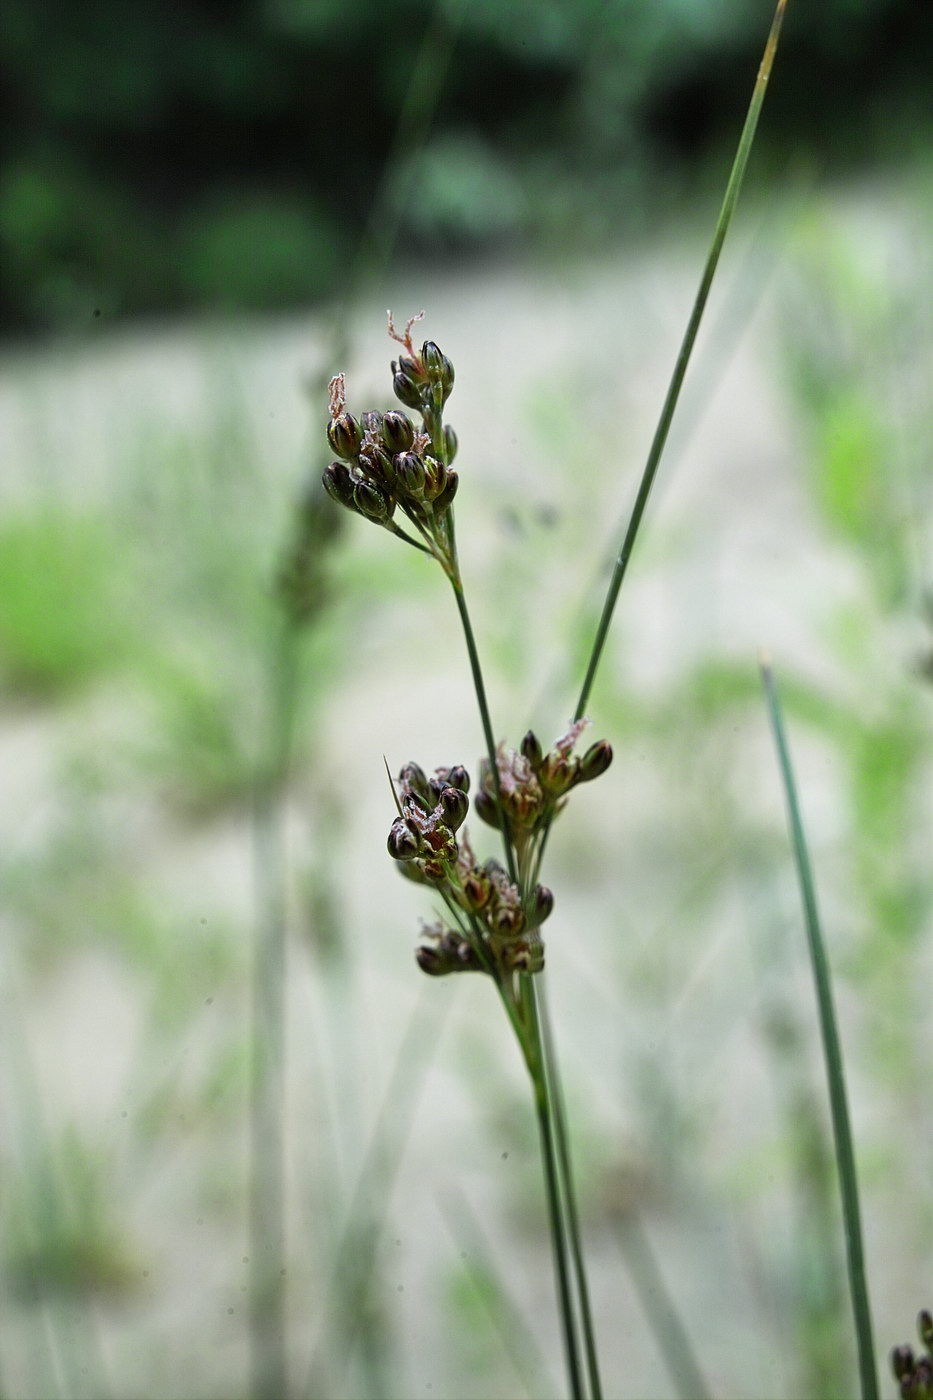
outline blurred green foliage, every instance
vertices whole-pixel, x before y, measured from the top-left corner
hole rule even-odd
[[[618,227],[644,218],[657,171],[667,165],[695,180],[704,163],[696,160],[743,111],[769,15],[769,0],[665,0],[661,3],[591,0],[242,0],[159,0],[131,7],[112,0],[7,0],[0,23],[0,60],[4,73],[0,239],[5,274],[0,306],[11,329],[86,325],[95,312],[109,317],[185,307],[274,307],[327,297],[337,288],[386,180],[405,192],[398,234],[410,253],[486,246],[548,225]],[[791,7],[766,127],[781,132],[782,150],[808,148],[820,165],[901,149],[905,136],[922,141],[925,82],[933,49],[931,11],[912,0],[824,0],[823,5]],[[409,101],[420,107],[399,146],[399,116]]]
[[[0,678],[12,692],[52,699],[106,673],[132,652],[135,634],[133,610],[125,571],[126,553],[119,534],[104,516],[46,506],[36,511],[6,519],[0,526]]]

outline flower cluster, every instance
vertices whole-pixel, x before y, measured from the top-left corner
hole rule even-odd
[[[401,402],[421,414],[422,426],[417,429],[407,414],[397,410],[364,412],[359,419],[346,411],[345,377],[342,373],[330,380],[328,441],[337,458],[323,472],[323,485],[333,500],[416,544],[392,519],[399,509],[417,529],[430,552],[451,568],[453,552],[448,512],[458,489],[458,474],[450,468],[457,449],[456,433],[443,423],[443,406],[454,385],[454,366],[433,341],[426,341],[417,353],[411,342],[411,327],[420,316],[409,321],[402,336],[396,332],[390,314],[388,331],[406,350],[392,366],[394,392]]]
[[[541,835],[565,804],[566,796],[575,785],[596,779],[609,768],[613,757],[611,745],[603,739],[591,745],[581,757],[572,752],[589,720],[581,719],[556,741],[551,751],[545,752],[535,734],[529,730],[522,741],[519,753],[500,744],[497,751],[497,775],[493,775],[488,760],[482,760],[480,768],[480,789],[474,803],[476,814],[490,826],[501,830],[503,811],[521,868],[534,839]]]
[[[460,970],[485,970],[501,981],[516,972],[537,972],[543,965],[543,948],[538,930],[553,909],[553,896],[547,888],[536,884],[525,900],[497,859],[478,864],[463,825],[469,806],[469,776],[462,766],[439,769],[430,780],[416,763],[409,763],[399,772],[396,816],[387,841],[388,851],[408,877],[436,888],[450,915],[453,926],[439,922],[424,928],[425,943],[416,954],[421,969],[434,976]]]
[[[903,1400],[933,1400],[933,1322],[933,1315],[927,1310],[922,1310],[918,1317],[918,1334],[928,1353],[915,1356],[912,1347],[906,1344],[895,1347],[891,1355],[891,1363],[894,1376],[899,1384],[899,1393]]]

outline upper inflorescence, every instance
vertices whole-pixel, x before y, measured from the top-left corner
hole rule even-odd
[[[399,510],[416,528],[429,549],[447,567],[452,567],[453,549],[449,510],[458,489],[458,474],[450,467],[457,450],[456,433],[443,422],[443,407],[454,383],[454,365],[433,341],[426,341],[417,352],[411,342],[411,327],[420,317],[410,319],[402,336],[397,333],[389,316],[389,333],[406,351],[392,362],[393,390],[401,402],[421,415],[421,428],[417,428],[407,413],[397,410],[365,412],[358,418],[346,411],[345,375],[339,374],[330,381],[328,440],[337,458],[323,472],[323,486],[338,503],[412,541],[392,519]]]

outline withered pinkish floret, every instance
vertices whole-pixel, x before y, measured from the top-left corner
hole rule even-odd
[[[566,733],[555,741],[555,750],[565,758],[570,754],[580,736],[586,728],[592,723],[589,719],[584,717],[574,722]]]
[[[391,310],[388,310],[388,333],[391,338],[404,347],[408,356],[412,359],[416,359],[416,353],[413,347],[411,336],[412,327],[424,318],[425,314],[423,310],[407,320],[402,336],[397,332]]]
[[[346,402],[346,380],[344,372],[340,372],[329,381],[328,389],[329,405],[329,412],[331,419],[337,418],[344,411]]]
[[[530,763],[526,758],[514,750],[507,747],[504,742],[497,747],[497,761],[500,783],[503,793],[510,794],[520,790],[540,794],[540,788]]]

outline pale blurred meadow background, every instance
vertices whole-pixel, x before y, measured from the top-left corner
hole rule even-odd
[[[412,954],[428,904],[384,852],[393,809],[383,762],[476,767],[484,746],[451,597],[429,561],[321,498],[327,378],[344,369],[354,409],[391,406],[385,313],[414,314],[454,362],[460,556],[500,737],[563,733],[698,278],[771,11],[752,0],[648,4],[264,3],[80,7],[15,2],[2,21],[8,104],[0,213],[7,334],[0,357],[0,1388],[2,1397],[552,1397],[564,1389],[534,1123],[518,1054],[486,978],[425,979]],[[878,1354],[907,1339],[933,1294],[933,755],[933,185],[923,73],[933,52],[928,15],[896,0],[804,7],[792,2],[757,150],[588,714],[616,754],[607,776],[576,794],[548,846],[548,987],[565,1079],[608,1396],[683,1395],[682,1331],[711,1395],[747,1400],[852,1395],[855,1376],[828,1111],[800,906],[756,661],[767,646],[782,688],[836,985],[857,1148]],[[255,948],[281,934],[285,958],[254,977]],[[288,624],[282,575],[311,580]],[[493,834],[468,821],[478,849],[491,854]]]

